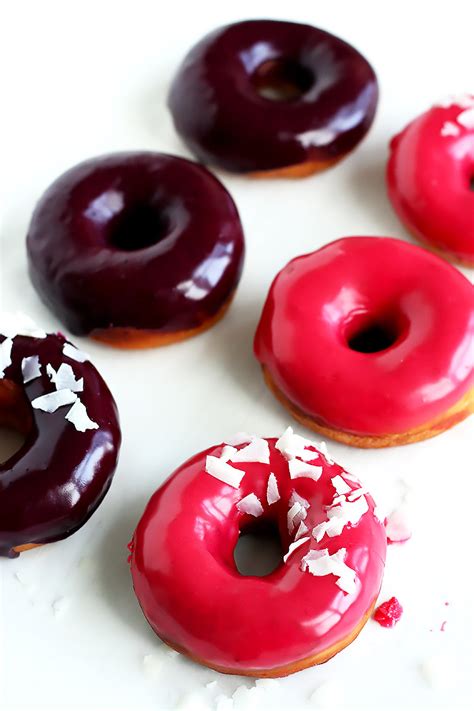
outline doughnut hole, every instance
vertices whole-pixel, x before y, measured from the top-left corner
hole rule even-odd
[[[29,403],[20,387],[13,382],[2,378],[0,381],[0,464],[4,463],[20,450],[24,444],[32,428],[32,417]]]
[[[157,244],[167,236],[169,231],[169,221],[160,209],[151,204],[139,203],[125,208],[117,214],[111,222],[109,229],[108,242],[117,249],[124,251],[134,251],[148,248]]]
[[[279,567],[282,562],[283,556],[282,544],[277,524],[272,521],[258,519],[241,529],[237,543],[234,550],[234,561],[239,572],[243,576],[252,576],[263,577],[270,574]]]
[[[397,344],[404,338],[408,330],[408,324],[405,318],[401,314],[393,313],[389,313],[373,317],[368,314],[359,315],[351,320],[346,327],[344,335],[344,339],[346,344],[349,349],[359,353],[368,354],[372,354],[385,351]]]
[[[315,82],[315,77],[313,72],[297,60],[290,58],[278,58],[264,61],[255,70],[252,76],[252,82],[256,91],[262,98],[276,102],[289,102],[296,101],[309,91]]]

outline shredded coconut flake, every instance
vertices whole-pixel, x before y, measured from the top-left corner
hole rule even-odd
[[[312,534],[314,538],[318,543],[321,541],[325,534],[327,529],[328,522],[325,521],[315,526],[312,531]]]
[[[385,518],[382,509],[378,506],[376,505],[373,512],[375,517],[379,522],[383,524]]]
[[[235,447],[243,444],[247,444],[251,442],[256,437],[245,432],[239,432],[229,437],[225,440],[225,444],[227,444]]]
[[[296,502],[297,502],[302,505],[305,509],[309,509],[310,508],[310,504],[305,498],[301,496],[295,491],[293,491],[290,497],[289,502],[290,506],[291,506]]]
[[[51,364],[47,364],[46,369],[51,381],[55,384],[57,390],[67,389],[73,392],[82,392],[84,385],[84,378],[76,379],[72,367],[68,364],[62,363],[57,371],[53,368]]]
[[[235,468],[215,456],[206,456],[206,464],[205,471],[212,476],[221,481],[237,489],[240,485],[240,484],[246,472]]]
[[[327,445],[325,441],[321,441],[319,444],[318,448],[324,456],[326,460],[329,465],[334,465],[334,460],[330,457]]]
[[[295,542],[290,543],[288,551],[283,557],[283,561],[286,563],[288,559],[294,551],[307,541],[310,540],[310,536],[305,536],[307,537],[304,537],[294,541]]]
[[[305,462],[311,462],[315,460],[319,459],[319,453],[313,450],[309,449],[306,449],[301,451],[301,453],[297,457]]]
[[[336,583],[340,589],[349,594],[355,593],[356,589],[355,572],[351,568],[347,568],[348,573],[339,577]]]
[[[344,563],[347,552],[345,548],[341,548],[336,553],[329,555],[328,549],[316,550],[310,550],[307,555],[302,558],[300,567],[303,572],[307,571],[315,576],[323,576],[332,574],[337,577],[336,584],[345,592],[350,593],[354,592],[356,588],[355,578],[356,572]]]
[[[474,107],[466,109],[460,113],[457,117],[457,122],[463,126],[468,129],[474,129]]]
[[[312,534],[316,541],[320,542],[325,535],[332,537],[340,535],[345,527],[350,523],[353,525],[357,524],[361,517],[369,510],[369,506],[366,497],[362,495],[353,501],[346,500],[345,496],[341,495],[334,498],[332,506],[327,507],[327,520],[316,525],[312,530]]]
[[[346,523],[357,524],[362,516],[369,510],[368,502],[365,496],[362,496],[352,502],[341,502],[329,509],[327,513],[329,519],[335,518],[344,520]]]
[[[21,368],[23,377],[23,381],[25,384],[41,376],[41,367],[38,355],[28,356],[22,359]]]
[[[348,485],[340,475],[337,475],[331,479],[331,481],[338,495],[344,495],[350,492],[351,490],[350,486]]]
[[[13,345],[13,342],[11,338],[6,338],[0,345],[0,378],[4,377],[5,370],[11,365],[11,353]]]
[[[46,338],[46,332],[38,328],[34,321],[28,316],[20,312],[11,313],[7,312],[2,312],[0,315],[0,333],[10,338],[14,338],[16,336],[24,336],[36,338]]]
[[[250,493],[250,494],[240,500],[236,505],[238,509],[241,513],[246,513],[251,515],[255,517],[259,517],[263,512],[263,508],[261,503],[258,497],[254,493]]]
[[[292,459],[297,457],[304,460],[308,459],[310,461],[318,458],[318,453],[313,451],[309,452],[306,449],[314,446],[313,442],[301,436],[294,433],[292,427],[288,427],[276,443],[275,446],[286,459]]]
[[[63,347],[63,354],[67,357],[78,362],[83,363],[91,360],[88,354],[82,351],[81,351],[71,344],[65,343]]]
[[[293,479],[301,477],[313,479],[314,481],[318,481],[322,473],[322,467],[318,466],[312,465],[306,462],[303,462],[297,459],[293,459],[288,462],[290,477]]]
[[[442,137],[451,136],[458,136],[460,133],[460,129],[458,125],[451,121],[446,121],[443,125],[441,129],[440,133]]]
[[[266,493],[267,501],[268,505],[271,505],[275,503],[281,498],[279,493],[277,480],[274,473],[270,473],[268,480]]]
[[[31,403],[32,407],[48,413],[54,413],[59,408],[76,402],[77,395],[69,390],[65,389],[51,392],[36,398]]]
[[[222,461],[227,462],[237,451],[238,450],[234,447],[229,445],[224,445],[220,457],[219,457]]]
[[[354,501],[363,495],[369,493],[367,489],[363,487],[359,488],[351,491],[351,492],[347,497],[348,501]]]
[[[332,573],[331,556],[329,556],[328,549],[323,549],[321,550],[310,550],[307,555],[302,558],[300,567],[303,572],[307,571],[316,576],[324,576]]]
[[[269,464],[270,456],[268,442],[262,438],[255,438],[246,446],[235,453],[231,458],[231,462],[257,462],[267,464]]]
[[[306,534],[309,530],[304,521],[301,521],[295,535],[295,540],[297,540]]]
[[[345,480],[348,480],[355,483],[356,484],[361,488],[361,484],[359,480],[355,476],[348,472],[344,470],[342,473]]]
[[[307,511],[305,507],[297,501],[292,504],[288,512],[287,517],[287,521],[288,531],[290,535],[296,527],[305,519],[307,515]]]
[[[89,418],[86,408],[79,398],[77,398],[72,407],[65,416],[66,419],[73,424],[76,429],[81,432],[85,432],[87,430],[98,429],[98,424]]]

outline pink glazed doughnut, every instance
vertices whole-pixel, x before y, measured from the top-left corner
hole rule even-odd
[[[255,338],[254,348],[269,387],[295,418],[311,429],[350,445],[369,448],[406,444],[431,437],[451,427],[473,411],[474,356],[474,290],[468,280],[447,262],[419,247],[391,238],[351,237],[338,240],[313,253],[293,259],[275,278],[266,301]]]
[[[381,586],[386,552],[386,533],[370,495],[358,481],[313,444],[289,429],[279,439],[254,437],[243,434],[228,440],[233,445],[215,445],[186,461],[151,498],[132,538],[130,562],[134,588],[145,617],[164,642],[200,663],[224,673],[263,677],[280,677],[328,660],[355,639],[371,614]],[[239,536],[253,527],[276,524],[285,556],[275,571],[263,577],[240,575],[232,555]]]
[[[447,258],[470,267],[474,267],[474,95],[465,95],[435,106],[414,120],[400,133],[393,138],[390,145],[390,156],[387,167],[387,181],[388,195],[397,214],[411,234]]]

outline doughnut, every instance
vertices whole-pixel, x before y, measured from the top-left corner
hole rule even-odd
[[[210,327],[223,316],[231,301],[241,274],[244,252],[244,238],[237,210],[231,197],[221,183],[203,167],[181,158],[153,152],[116,153],[89,160],[71,169],[55,181],[42,197],[33,214],[27,237],[27,247],[30,277],[41,298],[73,334],[90,337],[116,347],[139,348],[164,345],[190,337]]]
[[[378,98],[378,87],[375,73],[367,61],[355,48],[332,34],[308,25],[280,21],[250,20],[225,26],[204,37],[186,56],[171,86],[168,102],[177,132],[190,150],[202,162],[232,172],[267,177],[301,177],[325,169],[340,160],[360,142],[369,129],[374,117]]]
[[[330,458],[323,443],[320,447],[289,429],[278,439],[256,437],[241,433],[196,455],[179,467],[151,498],[135,531],[130,546],[130,563],[134,589],[143,612],[154,631],[168,645],[204,665],[224,673],[263,677],[280,677],[328,660],[355,639],[372,613],[380,588],[385,564],[386,534],[372,498],[356,479]],[[240,534],[270,526],[275,528],[285,554],[276,569],[265,577],[240,575],[232,555]]]
[[[0,425],[16,429],[25,436],[21,449],[0,465],[0,556],[15,557],[24,550],[68,537],[82,527],[98,507],[108,490],[115,470],[121,439],[121,435],[115,402],[107,386],[86,355],[77,349],[60,334],[46,334],[26,319],[8,317],[0,319]]]
[[[254,339],[254,350],[270,390],[298,421],[315,431],[349,445],[368,448],[400,445],[429,438],[455,425],[473,412],[474,354],[474,290],[468,280],[452,266],[424,249],[393,238],[351,237],[337,240],[312,253],[293,259],[275,278],[268,294]]]
[[[474,267],[474,95],[464,95],[435,106],[416,118],[400,133],[392,139],[386,175],[388,194],[396,213],[409,232],[423,243],[446,258],[466,266]]]

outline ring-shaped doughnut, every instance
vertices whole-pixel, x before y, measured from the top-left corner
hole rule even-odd
[[[226,26],[213,32],[200,41],[186,56],[171,86],[169,104],[177,131],[198,160],[232,172],[260,174],[266,176],[299,177],[322,169],[340,160],[359,143],[370,127],[376,110],[378,91],[376,76],[368,61],[352,46],[327,32],[308,25],[271,20],[251,20]]]
[[[93,159],[74,167],[56,180],[43,196],[33,214],[27,239],[30,277],[40,296],[74,334],[91,336],[117,347],[136,348],[167,344],[193,335],[211,326],[225,313],[239,281],[244,257],[244,238],[237,210],[231,196],[219,181],[203,167],[181,158],[157,153],[138,152],[111,155]]]

